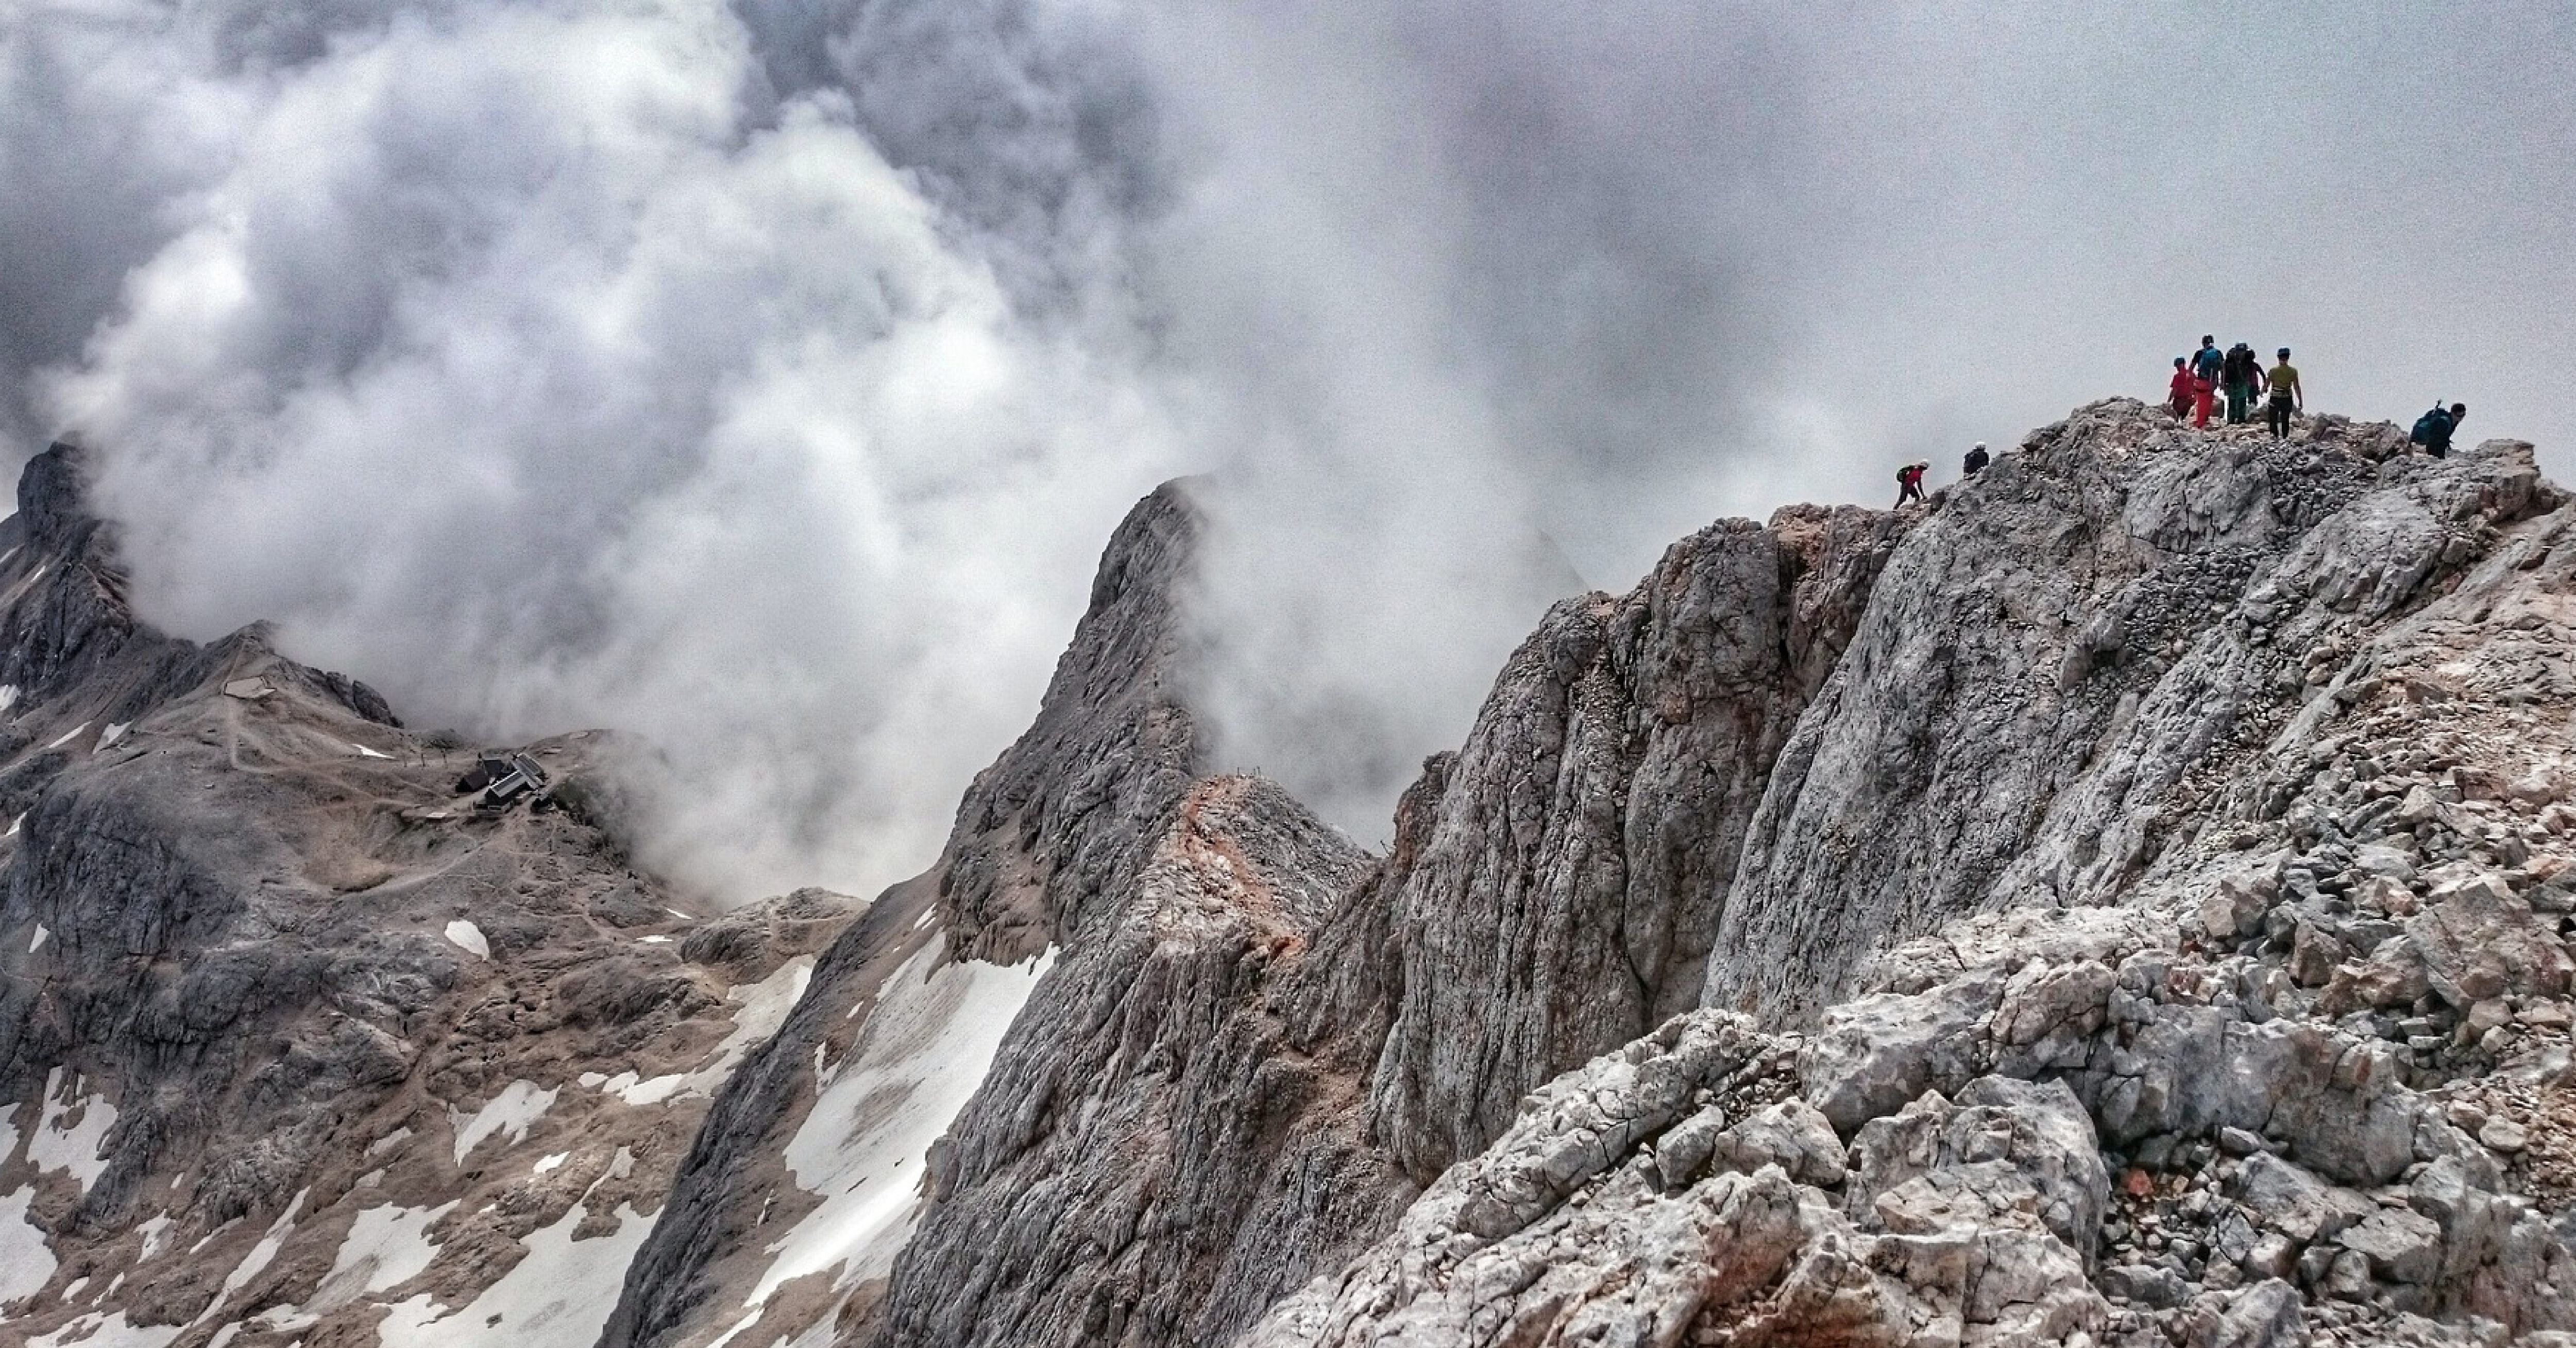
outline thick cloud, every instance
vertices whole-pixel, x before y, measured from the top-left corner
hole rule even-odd
[[[49,407],[103,447],[107,507],[134,526],[132,548],[151,613],[200,634],[273,614],[298,654],[363,673],[418,711],[503,736],[590,722],[636,728],[663,746],[680,779],[658,828],[664,862],[736,894],[815,875],[853,884],[914,862],[964,780],[1025,717],[1105,532],[1136,493],[1170,470],[1168,437],[1125,366],[1120,292],[1061,296],[1049,321],[1028,318],[984,249],[960,241],[921,179],[888,163],[845,94],[827,88],[753,101],[758,73],[745,28],[720,6],[500,7],[417,15],[338,35],[300,64],[200,71],[205,80],[260,87],[238,101],[219,173],[163,205],[176,230],[133,275],[81,360],[47,379]]]
[[[1116,515],[1162,476],[1214,469],[1220,531],[1201,597],[1209,662],[1200,693],[1232,764],[1267,768],[1366,834],[1420,754],[1456,740],[1497,661],[1552,598],[1583,583],[1624,587],[1666,541],[1712,518],[1803,498],[1877,500],[1892,463],[1999,442],[2104,392],[2153,393],[2164,361],[2200,332],[2300,347],[2317,406],[2401,418],[2438,394],[2472,403],[2468,435],[2526,434],[2563,468],[2570,412],[2571,20],[2547,9],[2271,6],[2230,21],[2072,5],[1890,13],[1645,1],[1617,5],[1069,0],[301,0],[83,0],[0,12],[0,429],[20,444],[71,427],[100,446],[150,614],[195,636],[274,616],[296,652],[376,681],[414,714],[501,738],[588,723],[642,730],[667,752],[659,861],[732,896],[815,879],[864,889],[925,862],[963,781],[1024,723]]]

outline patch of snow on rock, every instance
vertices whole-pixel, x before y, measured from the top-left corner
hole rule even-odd
[[[85,1191],[104,1170],[106,1161],[100,1150],[118,1115],[115,1107],[94,1093],[63,1104],[61,1097],[76,1092],[64,1090],[62,1067],[49,1070],[39,1124],[28,1142],[28,1159],[40,1169],[69,1171]]]
[[[746,1052],[773,1036],[804,993],[810,981],[814,962],[813,956],[801,956],[785,963],[759,983],[734,987],[727,994],[728,1000],[740,1004],[732,1034],[715,1049],[715,1061],[692,1075],[694,1083],[707,1090],[721,1084]]]
[[[93,749],[94,753],[104,751],[112,747],[121,740],[132,723],[110,723],[104,730]]]
[[[636,1073],[628,1070],[599,1084],[602,1092],[619,1095],[628,1105],[643,1106],[660,1103],[695,1085],[694,1074],[670,1074],[639,1080]]]
[[[927,1152],[982,1082],[1001,1039],[1054,957],[1052,949],[1023,967],[946,961],[944,941],[916,954],[890,976],[850,1052],[817,1082],[817,1099],[783,1157],[797,1184],[824,1200],[771,1249],[777,1256],[745,1302],[756,1307],[788,1280],[837,1267],[836,1287],[883,1275],[913,1228]]]
[[[156,1215],[150,1219],[139,1224],[136,1229],[143,1237],[141,1248],[136,1260],[138,1264],[149,1262],[163,1245],[166,1233],[173,1224],[172,1219],[165,1213]]]
[[[90,728],[91,722],[83,722],[50,743],[45,747],[52,749],[62,747]]]
[[[34,933],[29,948],[31,954],[41,949],[49,937],[49,931],[42,923],[35,925]]]
[[[58,1267],[43,1231],[27,1220],[34,1196],[32,1187],[22,1187],[0,1194],[0,1303],[35,1293],[48,1283]],[[0,1158],[14,1152],[17,1138],[15,1127],[0,1122]]]
[[[523,1238],[529,1253],[504,1276],[462,1308],[442,1311],[427,1293],[396,1304],[380,1326],[381,1342],[409,1348],[487,1348],[500,1344],[586,1344],[596,1339],[615,1305],[627,1266],[655,1222],[621,1203],[615,1212],[619,1224],[614,1234],[578,1241],[572,1234],[587,1214],[587,1195],[555,1222]]]
[[[68,1323],[50,1335],[28,1340],[28,1348],[68,1348],[76,1344],[81,1348],[164,1348],[184,1332],[185,1326],[137,1326],[129,1323],[123,1311],[105,1317],[83,1316]]]
[[[450,1118],[455,1127],[454,1161],[460,1166],[476,1145],[493,1134],[505,1132],[513,1145],[524,1138],[529,1127],[550,1107],[558,1093],[554,1088],[538,1088],[534,1083],[523,1079],[513,1081],[468,1119],[462,1112],[450,1108]]]
[[[219,1293],[198,1317],[200,1322],[218,1313],[239,1289],[267,1268],[281,1250],[292,1229],[293,1221],[309,1193],[307,1189],[299,1192],[288,1208],[272,1225],[244,1259],[226,1278]]]
[[[447,923],[443,933],[449,941],[479,958],[488,958],[490,953],[487,939],[476,924],[463,918]]]
[[[324,1277],[305,1309],[315,1312],[327,1311],[365,1296],[394,1288],[425,1271],[436,1255],[437,1247],[428,1239],[428,1230],[459,1204],[455,1201],[427,1210],[388,1204],[360,1211],[335,1258],[331,1272]]]

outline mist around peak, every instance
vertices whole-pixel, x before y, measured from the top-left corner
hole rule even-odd
[[[1109,530],[1134,498],[1185,472],[1222,479],[1202,586],[1206,710],[1223,756],[1288,781],[1366,841],[1421,755],[1456,741],[1501,656],[1568,590],[1626,585],[1675,536],[1793,499],[1874,501],[1890,465],[2011,438],[2113,388],[2146,393],[2173,347],[2202,331],[2294,345],[2327,406],[2397,418],[2438,394],[2479,408],[2468,432],[2574,444],[2563,379],[2567,164],[2522,148],[2565,141],[2566,21],[2540,15],[2283,12],[2231,42],[2178,53],[2160,17],[2003,12],[1969,23],[1662,4],[1591,13],[1533,4],[1132,7],[1093,0],[701,0],[608,4],[102,3],[19,6],[0,31],[0,431],[25,454],[66,430],[95,447],[146,617],[200,639],[271,617],[286,648],[379,685],[410,716],[497,742],[588,723],[638,731],[661,747],[648,862],[730,898],[818,882],[865,894],[931,859],[960,786],[1026,723]]]

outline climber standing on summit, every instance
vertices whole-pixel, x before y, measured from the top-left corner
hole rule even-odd
[[[2201,339],[2201,345],[2192,358],[2192,366],[2195,376],[2209,380],[2214,387],[2222,375],[2225,356],[2216,346],[2214,335],[2205,334]]]
[[[2226,352],[2221,368],[2221,385],[2224,392],[2226,422],[2231,425],[2242,424],[2247,420],[2253,387],[2260,373],[2259,365],[2246,343],[2238,342]]]
[[[2287,346],[2278,349],[2278,362],[2268,373],[2269,399],[2267,409],[2267,423],[2276,439],[2286,438],[2294,410],[2303,414],[2304,396],[2298,371],[2290,362],[2291,350]]]
[[[2174,372],[2169,385],[2168,407],[2175,419],[2179,420],[2187,415],[2193,398],[2194,377],[2189,367],[2188,357],[2176,356],[2173,362]]]
[[[1926,500],[1921,484],[1924,475],[1928,470],[1930,464],[1917,462],[1902,466],[1897,472],[1900,494],[1894,508],[1900,508],[1909,501],[1922,502]]]

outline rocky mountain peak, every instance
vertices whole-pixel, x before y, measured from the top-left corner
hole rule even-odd
[[[1203,524],[1182,484],[1149,495],[1121,525],[1031,728],[968,788],[940,860],[863,908],[810,892],[719,918],[686,917],[564,812],[442,816],[443,751],[257,644],[192,648],[134,625],[46,618],[81,594],[37,556],[0,558],[7,660],[44,658],[56,691],[16,708],[0,786],[29,803],[0,884],[0,1102],[18,1101],[0,1171],[0,1238],[38,1232],[17,1309],[36,1333],[170,1342],[489,1342],[536,1324],[612,1345],[2035,1344],[2556,1343],[2576,1333],[2576,952],[2576,651],[2576,513],[2517,441],[2425,459],[2395,427],[2317,415],[2283,441],[2251,428],[2198,431],[2116,398],[2037,431],[1979,475],[1902,510],[1799,506],[1680,539],[1632,590],[1562,600],[1505,663],[1463,744],[1428,759],[1374,857],[1260,777],[1207,772],[1186,694],[1186,583]],[[102,1290],[118,1258],[159,1272],[151,1296]],[[151,688],[131,726],[59,733]],[[580,739],[524,747],[577,776]]]

